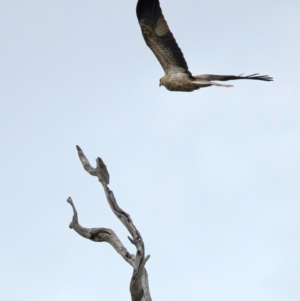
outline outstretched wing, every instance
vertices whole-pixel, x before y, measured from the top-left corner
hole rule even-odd
[[[191,75],[190,73],[182,52],[178,45],[165,20],[161,10],[159,0],[139,0],[136,9],[137,16],[145,42],[155,55],[162,66],[166,74],[181,72]]]
[[[214,80],[221,81],[235,80],[244,79],[259,80],[266,81],[273,81],[273,78],[268,76],[269,75],[259,75],[258,73],[250,75],[244,77],[243,74],[242,74],[238,76],[230,75],[213,75],[209,74],[194,76],[194,78],[198,79],[212,81]]]

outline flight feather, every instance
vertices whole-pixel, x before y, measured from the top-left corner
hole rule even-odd
[[[139,0],[137,4],[136,12],[139,23],[141,28],[142,34],[144,38],[146,43],[153,52],[159,61],[163,68],[166,74],[172,73],[174,69],[177,70],[181,68],[181,72],[189,73],[187,64],[184,58],[183,54],[176,41],[172,33],[169,28],[167,23],[164,17],[158,0]]]

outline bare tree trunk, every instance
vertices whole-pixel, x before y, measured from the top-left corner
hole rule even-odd
[[[135,226],[129,214],[120,208],[117,203],[113,193],[108,187],[109,181],[109,174],[105,165],[101,158],[96,159],[97,164],[96,169],[92,167],[79,146],[77,146],[78,155],[84,168],[90,175],[98,177],[98,179],[102,185],[108,202],[113,212],[130,233],[131,237],[127,236],[131,243],[135,245],[136,249],[136,255],[131,254],[129,253],[113,230],[105,228],[85,228],[80,225],[78,219],[78,214],[71,198],[70,197],[66,200],[73,207],[73,219],[69,226],[70,228],[75,230],[79,235],[96,242],[108,242],[123,258],[126,261],[133,267],[133,274],[130,283],[130,290],[132,301],[152,301],[150,294],[148,282],[148,275],[145,266],[147,260],[149,259],[150,255],[145,256],[145,249],[143,240],[141,235]]]

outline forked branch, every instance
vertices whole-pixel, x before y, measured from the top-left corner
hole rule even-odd
[[[81,236],[96,242],[108,242],[123,258],[126,261],[133,267],[133,274],[130,283],[130,290],[132,301],[151,301],[151,298],[148,283],[148,277],[145,265],[150,256],[150,255],[145,256],[145,252],[144,243],[141,235],[135,226],[129,214],[127,213],[119,207],[112,191],[108,188],[109,180],[109,174],[105,165],[101,158],[96,158],[96,168],[92,167],[80,147],[76,145],[79,157],[85,170],[92,176],[96,176],[102,185],[106,195],[106,198],[113,212],[128,230],[131,236],[132,237],[128,237],[131,243],[135,245],[136,249],[136,255],[131,254],[129,253],[113,230],[105,228],[85,228],[80,225],[78,219],[78,214],[71,198],[70,197],[66,200],[72,206],[73,212],[73,216],[72,221],[69,226],[70,228],[75,230]]]

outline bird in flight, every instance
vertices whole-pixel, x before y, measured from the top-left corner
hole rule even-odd
[[[232,85],[223,85],[212,81],[223,81],[245,79],[268,81],[273,81],[273,78],[266,75],[259,75],[258,73],[246,76],[241,75],[237,76],[231,75],[214,75],[210,74],[198,75],[192,75],[188,68],[187,64],[184,58],[183,54],[167,24],[162,12],[160,5],[159,0],[138,0],[136,10],[137,16],[145,42],[155,55],[164,70],[165,74],[160,80],[160,85],[171,91],[179,91],[190,92],[202,88],[212,86],[232,87]]]

